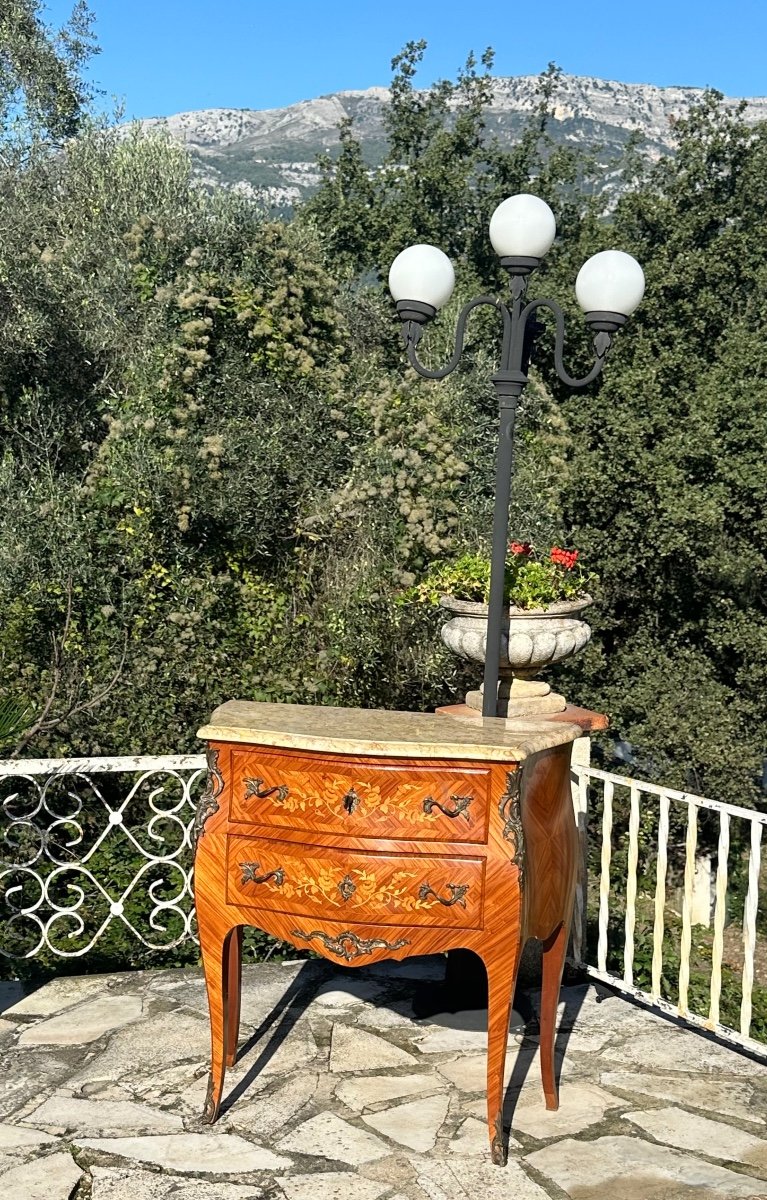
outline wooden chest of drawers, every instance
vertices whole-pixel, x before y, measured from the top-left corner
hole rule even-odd
[[[510,731],[501,720],[463,722],[447,716],[230,702],[219,709],[199,734],[208,742],[209,779],[196,818],[195,896],[211,1016],[212,1070],[205,1116],[216,1120],[227,1066],[235,1061],[239,1027],[242,927],[250,924],[298,947],[315,949],[334,962],[350,965],[463,948],[481,955],[488,973],[488,1121],[493,1161],[505,1162],[502,1122],[502,1085],[511,1002],[522,945],[530,935],[544,939],[541,1062],[547,1108],[557,1107],[553,1057],[556,1008],[573,904],[578,848],[569,784],[570,742],[582,732],[579,725],[539,720]]]

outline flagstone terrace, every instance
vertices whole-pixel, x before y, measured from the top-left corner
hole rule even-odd
[[[509,1040],[507,1113],[512,1129],[508,1166],[490,1164],[484,1115],[485,1012],[415,1021],[410,1007],[415,987],[442,972],[440,961],[421,959],[343,972],[322,961],[246,966],[243,999],[243,1053],[228,1078],[224,1112],[214,1129],[200,1124],[208,1071],[209,1038],[203,975],[194,969],[59,978],[19,1000],[7,984],[0,1028],[5,1082],[0,1111],[0,1175],[4,1196],[53,1200],[463,1200],[564,1200],[665,1200],[767,1197],[767,1067],[615,995],[600,1000],[593,984],[564,989],[558,1050],[562,1067],[560,1111],[546,1112],[539,1089],[534,1018]]]

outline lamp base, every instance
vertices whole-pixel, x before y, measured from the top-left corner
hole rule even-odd
[[[525,277],[534,271],[539,266],[541,259],[537,257],[513,255],[513,256],[506,255],[500,258],[500,264],[508,273],[511,277],[518,276]]]
[[[564,711],[567,704],[565,697],[552,691],[549,685],[542,681],[502,677],[498,685],[497,716],[512,719],[527,716],[552,714]],[[484,685],[479,690],[467,692],[465,703],[468,707],[481,713],[483,709]]]

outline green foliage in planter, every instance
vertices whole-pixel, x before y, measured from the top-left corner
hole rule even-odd
[[[451,561],[439,560],[431,564],[421,581],[403,594],[403,602],[412,600],[437,604],[442,596],[452,596],[469,601],[487,603],[489,598],[490,574],[490,563],[486,556],[475,553],[466,553]],[[510,585],[509,568],[507,563],[505,582],[505,590],[507,597]]]
[[[583,597],[593,580],[581,570],[563,566],[554,561],[535,557],[531,549],[524,553],[510,553],[506,561],[504,585],[504,601],[518,609],[541,609],[558,602]],[[437,560],[430,565],[420,582],[405,591],[402,597],[403,602],[411,600],[436,604],[443,595],[488,604],[490,583],[490,562],[485,554],[467,553],[448,561]]]

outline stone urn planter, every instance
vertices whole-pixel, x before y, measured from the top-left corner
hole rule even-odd
[[[580,617],[583,610],[593,602],[589,595],[576,599],[558,602],[541,609],[519,609],[511,605],[505,614],[502,636],[497,716],[515,717],[563,711],[566,706],[565,698],[552,692],[549,685],[534,678],[548,666],[564,660],[585,647],[591,636],[590,626]],[[452,615],[442,628],[441,636],[445,645],[460,657],[480,663],[485,663],[488,607],[484,604],[445,596],[440,599],[440,606]],[[467,693],[466,704],[481,712],[483,698],[481,689]]]

